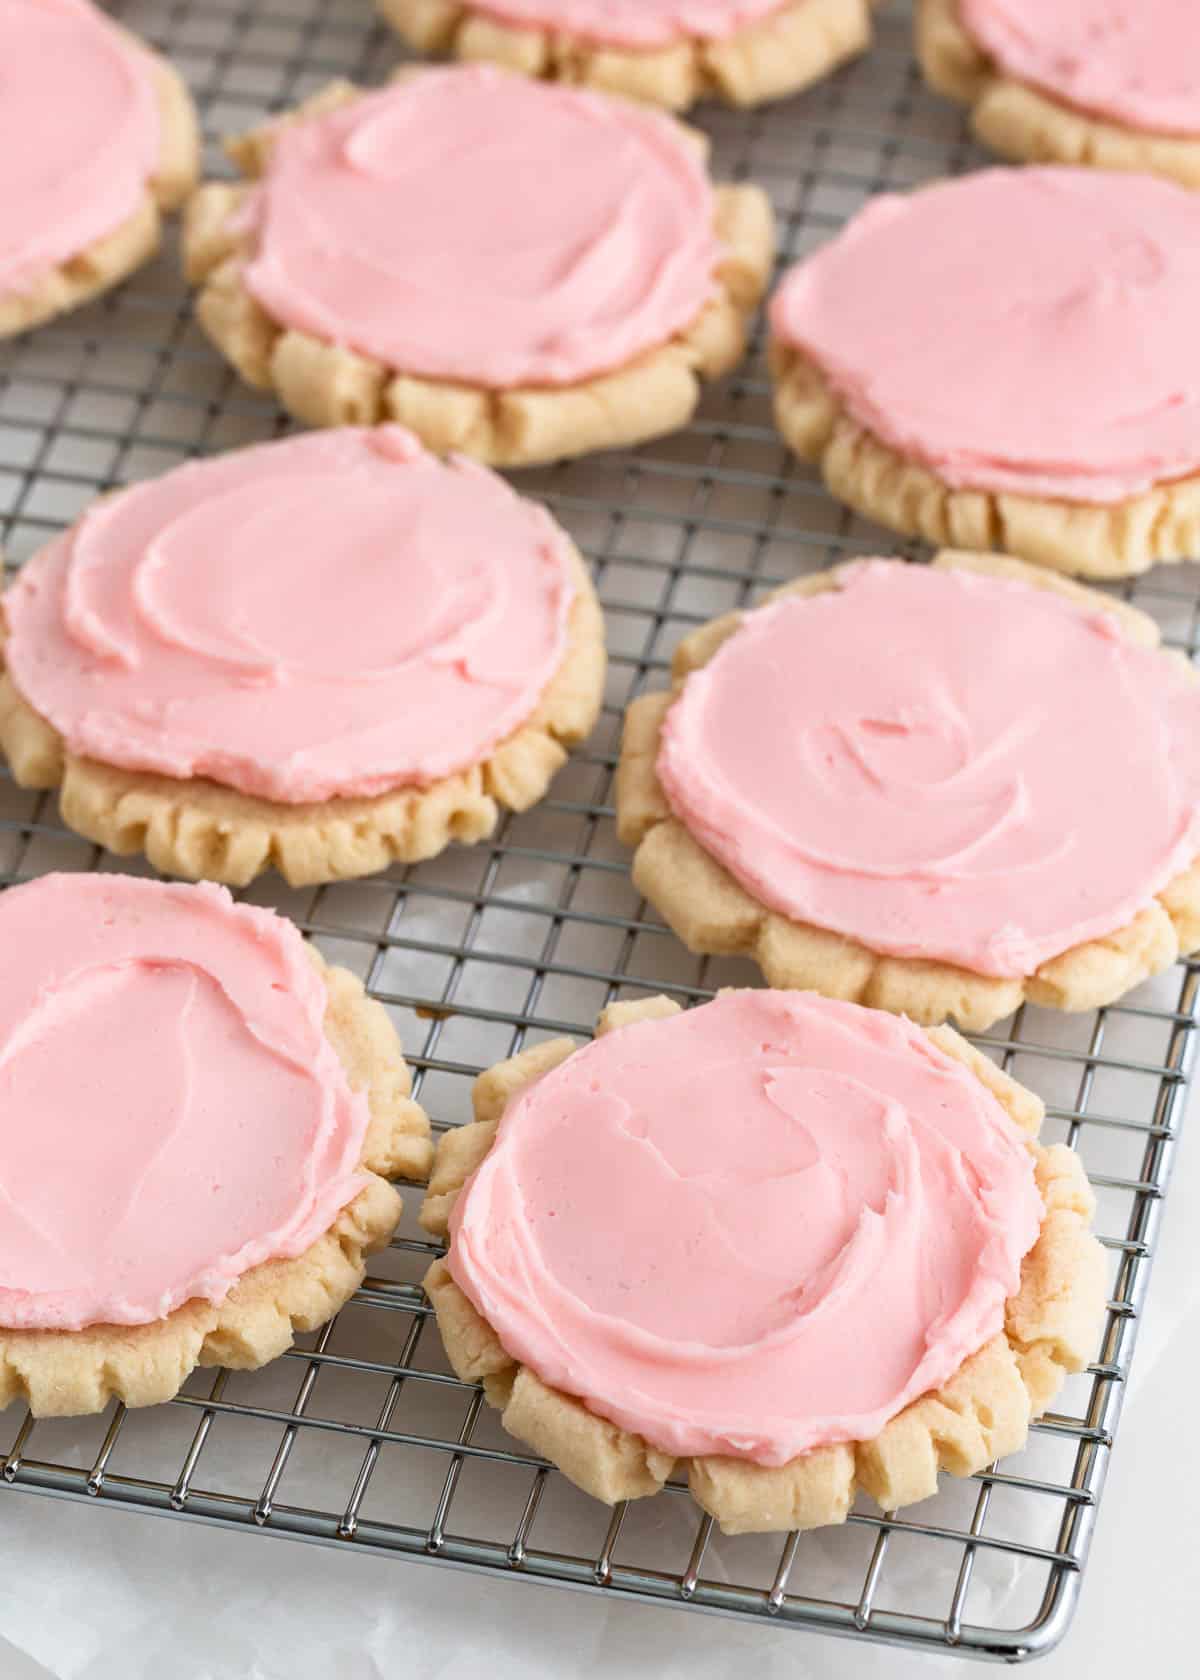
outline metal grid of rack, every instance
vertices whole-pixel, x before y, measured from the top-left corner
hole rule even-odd
[[[173,1405],[70,1422],[0,1418],[0,1485],[150,1511],[791,1626],[1012,1660],[1046,1649],[1064,1630],[1074,1607],[1134,1343],[1186,1088],[1198,971],[1183,964],[1116,1007],[1068,1020],[1028,1008],[980,1042],[1049,1102],[1048,1134],[1080,1149],[1100,1196],[1099,1228],[1112,1260],[1111,1309],[1095,1362],[1035,1429],[1028,1450],[899,1517],[860,1502],[844,1529],[784,1537],[722,1538],[680,1487],[610,1513],[504,1436],[477,1392],[450,1374],[418,1282],[432,1250],[414,1222],[415,1190],[398,1238],[339,1318],[262,1373],[197,1373]],[[612,665],[603,722],[536,811],[508,818],[491,843],[362,882],[299,893],[271,879],[247,895],[292,915],[332,959],[356,969],[397,1021],[426,1106],[439,1129],[467,1118],[470,1080],[481,1067],[547,1034],[586,1034],[606,1001],[663,990],[687,1003],[757,977],[746,963],[691,958],[636,896],[612,828],[611,783],[621,712],[632,695],[660,683],[674,642],[696,623],[847,553],[894,552],[896,544],[842,513],[785,450],[772,427],[760,343],[741,371],[711,391],[687,431],[646,448],[521,475],[520,488],[545,499],[590,557],[607,612]],[[14,568],[103,490],[284,429],[274,408],[240,386],[198,335],[170,252],[110,299],[0,349],[0,535]],[[956,112],[923,92],[910,58],[907,7],[884,11],[874,52],[820,88],[764,113],[701,112],[720,176],[757,179],[773,194],[786,261],[818,244],[873,193],[978,164]],[[340,75],[377,82],[400,55],[363,0],[132,0],[115,11],[176,61],[199,100],[216,172],[219,139]],[[53,868],[125,868],[61,829],[52,798],[22,792],[0,771],[0,887]],[[1200,645],[1200,578],[1191,566],[1161,571],[1127,591],[1192,656]]]

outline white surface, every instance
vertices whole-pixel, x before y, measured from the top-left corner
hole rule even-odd
[[[331,1675],[437,1680],[488,1674],[490,1680],[637,1680],[712,1680],[737,1674],[764,1680],[889,1680],[987,1672],[978,1664],[764,1628],[746,1628],[709,1617],[587,1597],[576,1593],[221,1531],[20,1494],[0,1496],[0,1674],[3,1680],[51,1675],[59,1680],[325,1680]],[[1200,1148],[1194,1139],[1181,1150],[1131,1385],[1077,1619],[1062,1646],[1033,1669],[1047,1680],[1126,1680],[1131,1673],[1172,1680],[1194,1671],[1187,1627],[1200,1577],[1200,1541],[1193,1511],[1200,1451],[1194,1408],[1200,1384],[1200,1268],[1195,1265],[1195,1234],[1200,1222]]]

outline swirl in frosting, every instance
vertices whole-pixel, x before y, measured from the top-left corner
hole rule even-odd
[[[1042,1214],[1030,1153],[1011,1119],[978,1080],[904,1019],[801,993],[743,990],[671,1019],[635,1023],[597,1040],[518,1095],[503,1116],[494,1146],[459,1198],[452,1219],[449,1270],[513,1357],[596,1412],[673,1455],[729,1454],[774,1467],[826,1443],[868,1439],[911,1400],[942,1383],[1003,1326],[1005,1300],[1018,1290],[1020,1261],[1036,1239]]]
[[[270,316],[286,325],[350,348],[404,373],[498,388],[571,383],[607,371],[668,340],[696,319],[712,292],[719,250],[714,231],[714,201],[702,158],[670,118],[600,94],[526,80],[487,66],[428,70],[282,132],[246,212],[252,249],[245,283]]]
[[[151,59],[123,37],[88,0],[0,0],[0,295],[28,290],[46,273],[112,233],[135,212],[158,163],[161,140],[160,117]]]
[[[688,39],[707,40],[724,39],[782,9],[790,0],[471,0],[471,10],[513,26],[541,28],[563,33],[585,41],[638,50],[666,47]]]
[[[399,427],[333,430],[284,440],[182,467],[103,502],[27,564],[4,599],[10,633],[4,656],[17,689],[81,757],[179,778],[202,776],[275,802],[305,802],[424,785],[475,764],[530,716],[564,656],[573,585],[567,541],[543,510],[517,497],[499,477],[463,459],[440,463]]]
[[[1200,195],[1150,176],[1057,168],[986,170],[902,195],[879,195],[826,247],[788,272],[771,305],[773,332],[816,364],[851,417],[903,457],[925,464],[950,486],[1110,504],[1200,469],[1200,340],[1195,299],[1200,295]]]
[[[1194,0],[1056,0],[1049,6],[1042,0],[960,0],[962,23],[1003,71],[1079,108],[1133,128],[1183,136],[1200,136],[1200,9]]]
[[[1111,614],[1009,579],[874,560],[851,565],[830,593],[787,597],[751,614],[708,664],[690,676],[666,717],[656,769],[673,811],[699,842],[765,906],[893,956],[944,960],[980,974],[1020,978],[1079,942],[1107,935],[1130,920],[1200,852],[1200,686],[1159,651],[1129,642]]]
[[[0,894],[0,1156],[0,1327],[73,1330],[95,1324],[146,1325],[196,1297],[219,1303],[243,1273],[266,1259],[297,1257],[324,1232],[364,1183],[359,1167],[368,1118],[367,1097],[354,1092],[323,1028],[326,991],[295,927],[271,912],[234,903],[225,889],[92,875],[52,875]]]

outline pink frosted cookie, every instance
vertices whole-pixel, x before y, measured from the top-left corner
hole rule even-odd
[[[0,745],[23,786],[60,787],[65,821],[118,853],[142,850],[163,871],[242,884],[273,864],[293,883],[333,880],[435,855],[452,839],[475,841],[492,832],[501,805],[520,810],[533,803],[598,715],[605,666],[602,618],[581,557],[548,515],[473,462],[432,458],[400,427],[314,433],[191,464],[100,502],[24,567],[3,600],[8,639],[0,643]]]
[[[326,966],[290,923],[270,912],[236,904],[225,890],[89,874],[48,876],[0,894],[0,1108],[5,1194],[0,1200],[0,1407],[21,1398],[37,1416],[98,1412],[114,1396],[133,1406],[168,1400],[198,1363],[257,1368],[332,1316],[360,1283],[366,1254],[386,1245],[401,1209],[387,1176],[425,1176],[431,1157],[428,1118],[409,1098],[409,1074],[387,1015],[350,973]]]
[[[1187,662],[1158,648],[1158,628],[1143,613],[1055,576],[1001,557],[946,554],[931,568],[878,559],[852,563],[789,584],[756,610],[719,619],[688,636],[676,652],[674,692],[639,698],[627,714],[618,784],[618,832],[636,851],[633,880],[694,951],[753,955],[773,985],[804,986],[934,1023],[953,1016],[965,1030],[982,1030],[1026,1001],[1072,1010],[1102,1006],[1200,944],[1200,684]]]
[[[1029,1421],[1093,1352],[1106,1293],[1104,1254],[1087,1229],[1093,1199],[1076,1155],[1036,1144],[1043,1105],[955,1034],[803,992],[732,991],[685,1015],[664,998],[610,1006],[591,1046],[546,1043],[484,1074],[475,1087],[475,1122],[443,1138],[420,1219],[450,1246],[425,1279],[452,1364],[463,1381],[481,1381],[508,1429],[597,1497],[613,1502],[655,1492],[681,1460],[696,1499],[729,1532],[806,1528],[844,1520],[859,1485],[888,1510],[932,1495],[940,1467],[965,1475],[1023,1444]]]
[[[971,106],[971,122],[980,138],[1003,155],[1019,161],[1054,161],[1121,170],[1152,171],[1200,188],[1200,8],[1191,0],[1010,0],[918,0],[917,49],[926,78],[935,89]]]
[[[800,456],[818,463],[832,492],[862,514],[931,543],[1007,551],[1061,571],[1115,578],[1200,552],[1200,197],[1154,177],[1049,168],[986,171],[900,195],[877,196],[831,243],[787,272],[770,305],[777,422]]]
[[[160,240],[160,212],[178,207],[194,184],[198,166],[198,136],[190,99],[176,71],[86,0],[0,0],[0,339],[85,302],[120,281],[155,253]]]
[[[532,76],[588,85],[680,111],[709,94],[743,107],[776,99],[810,85],[870,45],[872,0],[375,0],[381,13],[411,45],[427,51],[451,52],[466,60],[488,60]]]
[[[191,201],[185,243],[189,276],[202,283],[196,310],[207,332],[251,383],[274,390],[285,408],[318,425],[393,419],[409,426],[434,450],[454,449],[494,464],[516,465],[636,442],[686,423],[699,399],[699,379],[728,371],[742,355],[746,323],[765,287],[773,252],[773,220],[764,194],[746,185],[712,188],[700,138],[664,115],[592,92],[540,84],[486,66],[416,71],[371,94],[337,83],[300,110],[233,145],[233,154],[254,185],[209,184]]]

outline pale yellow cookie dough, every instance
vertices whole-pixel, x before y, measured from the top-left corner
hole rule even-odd
[[[677,1468],[685,1470],[692,1495],[728,1534],[814,1528],[844,1521],[859,1487],[889,1511],[935,1494],[939,1470],[967,1476],[1024,1445],[1030,1421],[1046,1410],[1068,1372],[1081,1370],[1095,1352],[1107,1294],[1105,1253],[1090,1231],[1094,1200],[1078,1156],[1063,1146],[1037,1144],[1043,1103],[944,1025],[929,1036],[985,1083],[1027,1139],[1045,1212],[1040,1235],[1022,1264],[1020,1289],[1006,1304],[1005,1330],[970,1357],[944,1387],[911,1403],[868,1442],[822,1446],[777,1469],[730,1457],[708,1456],[678,1461],[592,1412],[579,1400],[542,1383],[532,1371],[513,1360],[439,1258],[424,1279],[451,1365],[462,1381],[481,1383],[508,1431],[590,1494],[609,1503],[654,1494]],[[504,1108],[521,1090],[567,1058],[578,1046],[559,1038],[499,1064],[475,1082],[473,1123],[445,1134],[438,1148],[420,1221],[431,1234],[444,1238],[457,1194],[491,1147]],[[610,1005],[599,1018],[598,1035],[639,1020],[674,1015],[679,1005],[660,997]]]
[[[473,767],[422,788],[404,788],[370,798],[336,798],[313,804],[285,804],[251,796],[199,777],[184,780],[108,765],[70,753],[59,735],[21,695],[4,667],[2,597],[0,601],[0,750],[20,787],[58,789],[63,820],[70,828],[120,856],[143,852],[156,869],[182,878],[242,886],[273,867],[293,886],[314,885],[376,873],[397,862],[412,863],[432,858],[454,841],[473,844],[491,835],[504,808],[523,812],[543,797],[571,747],[591,733],[601,706],[606,667],[603,616],[583,560],[572,548],[571,566],[577,594],[569,615],[567,654],[528,720]]]
[[[867,49],[872,37],[871,10],[878,0],[785,0],[779,10],[723,39],[686,38],[666,47],[639,50],[602,45],[556,30],[515,26],[489,15],[486,7],[467,0],[376,0],[377,9],[410,45],[425,51],[449,53],[463,60],[493,62],[531,76],[588,86],[680,111],[711,95],[737,106],[755,106],[802,90]]]
[[[926,80],[933,89],[970,107],[970,124],[979,139],[1003,157],[1019,162],[1054,163],[1158,174],[1192,188],[1200,188],[1200,140],[1136,129],[1088,113],[1008,75],[971,36],[962,19],[959,0],[918,0],[916,19],[916,52]]]
[[[765,290],[774,258],[774,218],[765,193],[748,184],[716,186],[716,229],[726,253],[717,273],[718,291],[685,332],[610,372],[564,387],[492,389],[415,377],[276,322],[259,305],[242,282],[246,238],[236,218],[247,186],[214,181],[201,187],[188,204],[184,232],[184,260],[188,279],[199,285],[195,312],[207,335],[250,385],[273,392],[283,407],[306,424],[326,426],[394,421],[409,427],[435,453],[457,452],[498,467],[518,467],[633,444],[677,430],[690,420],[700,400],[701,381],[726,374],[742,359],[749,322]],[[230,155],[247,177],[261,175],[280,127],[315,117],[359,96],[360,90],[343,81],[324,88],[303,106],[229,144]]]
[[[26,291],[0,295],[0,339],[20,333],[58,315],[77,308],[119,283],[155,255],[161,243],[163,213],[177,209],[194,189],[198,176],[200,147],[198,127],[192,101],[181,77],[165,59],[114,24],[137,52],[152,60],[161,115],[161,147],[158,165],[135,212],[120,227],[38,278]]]
[[[368,998],[359,980],[343,968],[326,966],[314,948],[308,947],[329,992],[324,1026],[354,1089],[367,1091],[370,1118],[361,1161],[369,1182],[341,1212],[326,1233],[298,1258],[267,1261],[246,1272],[219,1306],[195,1298],[159,1321],[139,1326],[96,1325],[78,1331],[0,1330],[0,1407],[22,1400],[36,1417],[69,1416],[100,1412],[114,1396],[128,1406],[143,1406],[171,1400],[196,1365],[255,1370],[291,1347],[295,1333],[310,1331],[329,1321],[363,1281],[366,1256],[386,1246],[401,1215],[401,1196],[387,1180],[393,1177],[426,1178],[433,1155],[428,1117],[410,1097],[411,1081],[398,1038],[382,1005]]]
[[[1140,574],[1158,562],[1188,559],[1200,554],[1200,473],[1165,483],[1116,504],[1085,504],[1007,493],[952,488],[932,470],[898,454],[848,415],[813,362],[798,350],[776,341],[771,346],[775,417],[784,439],[798,456],[818,466],[831,493],[856,512],[894,530],[939,545],[1010,553],[1055,571],[1110,581]]]
[[[786,917],[762,905],[707,852],[672,811],[656,773],[661,722],[690,672],[704,665],[743,621],[737,611],[700,627],[680,643],[673,662],[673,691],[642,696],[627,709],[616,788],[618,835],[634,848],[633,881],[693,953],[752,957],[771,986],[804,989],[906,1015],[927,1026],[953,1019],[966,1031],[983,1031],[1025,1002],[1070,1011],[1091,1010],[1113,1002],[1147,978],[1200,947],[1200,860],[1173,881],[1133,920],[1106,937],[1075,946],[1021,979],[992,978],[939,962],[889,956],[843,936]],[[1045,571],[1003,556],[949,552],[938,555],[933,564],[1019,578],[1031,586],[1061,593],[1112,615],[1128,638],[1148,647],[1159,644],[1158,626],[1137,609]],[[797,580],[765,599],[837,589],[841,566]]]

